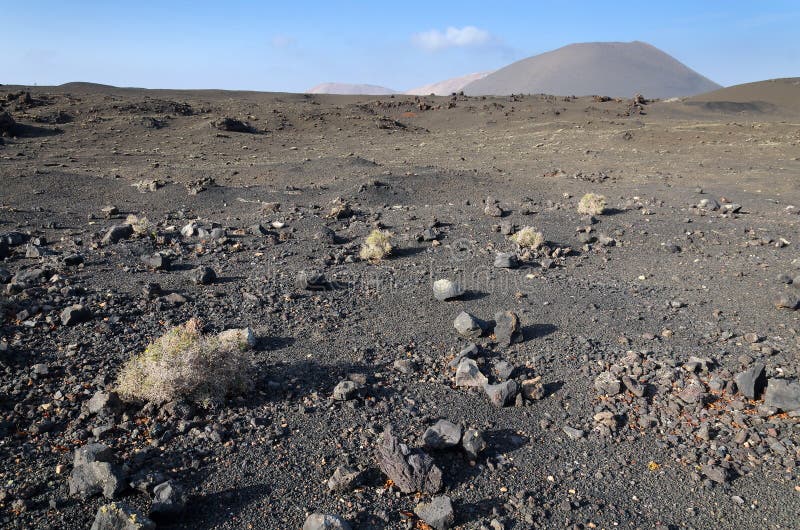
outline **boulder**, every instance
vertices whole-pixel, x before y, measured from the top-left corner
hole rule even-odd
[[[767,383],[764,363],[756,362],[752,366],[736,375],[735,381],[739,392],[748,399],[757,399],[761,394]]]
[[[456,318],[454,321],[454,327],[458,333],[466,338],[473,339],[480,337],[485,331],[487,327],[486,323],[466,312],[462,311]]]
[[[768,382],[764,398],[765,405],[778,408],[784,411],[791,411],[800,410],[800,382],[783,379],[771,378]]]
[[[517,393],[518,387],[516,381],[512,380],[496,384],[486,384],[483,388],[492,403],[496,406],[501,407],[512,404]]]
[[[153,498],[150,509],[150,515],[153,517],[174,517],[180,514],[184,511],[187,499],[184,491],[181,486],[170,481],[167,481],[157,485],[153,489]]]
[[[437,496],[432,498],[430,502],[426,503],[419,503],[414,510],[415,514],[426,523],[437,530],[445,530],[451,528],[455,521],[455,517],[452,505],[451,500],[448,496]]]
[[[380,438],[376,451],[376,457],[380,470],[404,493],[413,493],[417,492],[434,494],[442,489],[442,472],[435,464],[432,458],[422,451],[412,451],[392,434],[391,426],[387,426]]]
[[[102,239],[102,243],[106,245],[109,244],[113,244],[130,237],[134,232],[133,227],[129,224],[119,224],[111,227]]]
[[[495,314],[495,326],[494,331],[495,339],[501,346],[510,346],[511,344],[521,342],[523,338],[520,327],[519,318],[513,311],[502,311]]]
[[[438,421],[432,426],[427,428],[422,438],[425,447],[431,449],[443,449],[457,446],[461,440],[461,427],[447,420],[442,419]]]
[[[79,304],[75,304],[66,308],[61,312],[60,317],[63,326],[69,326],[84,322],[91,318],[91,313],[83,306]]]
[[[455,378],[455,385],[461,387],[482,387],[489,382],[488,380],[478,367],[475,361],[469,358],[463,358],[457,367]]]

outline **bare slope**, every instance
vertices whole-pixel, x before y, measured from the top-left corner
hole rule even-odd
[[[743,112],[767,112],[795,114],[800,113],[800,78],[782,78],[737,85],[698,95],[687,99],[686,104],[699,106],[707,110]]]
[[[466,86],[464,90],[467,95],[506,95],[514,93],[541,93],[561,95],[602,95],[616,97],[629,97],[638,92],[650,98],[662,98],[678,96],[687,96],[718,89],[720,86],[687,67],[669,55],[646,43],[636,41],[631,43],[609,42],[573,44],[516,62]]]
[[[428,95],[432,94],[436,95],[445,96],[461,91],[464,87],[473,82],[483,78],[492,73],[490,70],[486,72],[481,72],[473,73],[422,86],[406,91],[405,94],[412,95]]]
[[[381,86],[366,84],[354,84],[330,82],[332,83],[323,83],[315,86],[308,90],[307,93],[314,94],[329,94],[352,95],[382,95],[398,93],[391,89]]]

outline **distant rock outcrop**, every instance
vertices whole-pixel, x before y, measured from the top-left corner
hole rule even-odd
[[[406,91],[405,94],[412,95],[428,95],[432,94],[442,96],[448,96],[464,89],[464,87],[473,82],[483,78],[492,73],[492,71],[473,73],[458,77],[426,85]]]
[[[721,88],[717,84],[697,73],[662,51],[646,43],[636,41],[631,43],[607,42],[572,44],[555,50],[518,61],[468,85],[463,89],[467,95],[498,95],[543,93],[557,95],[631,97],[638,92],[649,98],[665,98],[693,95]]]
[[[397,92],[391,89],[381,86],[366,84],[360,84],[338,83],[332,82],[330,83],[322,83],[311,88],[305,93],[314,94],[328,94],[351,95],[381,95],[396,94]]]

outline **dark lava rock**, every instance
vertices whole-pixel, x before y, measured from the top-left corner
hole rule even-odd
[[[423,435],[422,439],[425,447],[431,449],[443,449],[457,446],[461,440],[461,427],[447,420],[439,420],[437,423],[427,429]]]
[[[63,263],[68,266],[77,266],[84,263],[85,258],[81,254],[74,253],[65,255],[62,259]]]
[[[10,251],[8,243],[5,239],[0,239],[0,260],[4,259],[10,255]]]
[[[514,343],[521,342],[523,337],[520,328],[519,318],[513,311],[502,311],[495,314],[495,324],[494,333],[496,341],[501,345],[505,346],[509,346]]]
[[[512,269],[518,267],[518,259],[516,253],[504,253],[500,252],[496,254],[493,264],[494,267],[499,268],[503,268]]]
[[[703,386],[699,383],[693,381],[681,390],[677,395],[684,403],[690,404],[703,403],[707,395]]]
[[[11,134],[16,125],[15,121],[8,111],[0,111],[0,135]]]
[[[302,530],[351,530],[351,525],[339,516],[335,515],[315,513],[308,516],[304,523]]]
[[[336,492],[347,491],[359,484],[361,477],[361,473],[357,470],[348,466],[338,466],[328,481],[327,484],[329,491]]]
[[[570,439],[575,440],[582,439],[585,435],[585,430],[579,429],[569,426],[563,426],[562,430]]]
[[[480,431],[473,429],[469,429],[464,432],[462,439],[462,447],[471,460],[476,460],[481,452],[486,449],[487,445]]]
[[[194,283],[200,285],[207,285],[211,284],[215,282],[217,278],[216,272],[211,268],[206,266],[202,266],[192,270],[191,274],[191,278]]]
[[[155,530],[156,526],[154,522],[135,509],[121,502],[114,502],[100,507],[97,512],[93,523],[90,530]]]
[[[89,414],[112,415],[119,411],[121,409],[122,403],[117,393],[115,392],[108,392],[98,391],[87,401],[86,408]]]
[[[645,386],[629,376],[623,376],[622,381],[626,388],[633,394],[637,397],[643,397],[645,393]]]
[[[488,384],[484,385],[484,390],[492,403],[496,406],[501,407],[512,404],[517,393],[518,387],[516,381],[511,380],[496,384]]]
[[[116,225],[110,228],[103,238],[102,241],[103,244],[113,244],[130,237],[133,233],[133,227],[129,224],[119,224],[121,225]]]
[[[61,321],[64,326],[69,326],[89,320],[91,317],[91,313],[82,305],[77,304],[66,308],[61,312],[60,317]]]
[[[171,262],[170,258],[160,253],[157,253],[152,255],[142,257],[142,261],[148,268],[156,270],[169,270]]]
[[[751,367],[737,375],[735,379],[737,387],[742,395],[750,399],[757,399],[761,394],[767,383],[764,363],[756,362]]]
[[[109,447],[104,444],[98,443],[92,443],[78,448],[75,450],[73,460],[73,466],[77,467],[95,462],[112,462],[114,457],[113,453]]]
[[[595,378],[594,385],[597,392],[602,395],[613,396],[619,394],[622,388],[622,384],[620,380],[615,377],[611,372],[607,371],[601,373]]]
[[[114,499],[126,486],[124,473],[121,468],[109,462],[100,462],[94,461],[74,467],[68,481],[69,485],[69,492],[71,496],[78,496],[85,499],[98,494],[102,494],[109,499]]]
[[[426,523],[437,530],[444,530],[448,529],[453,525],[455,518],[451,500],[448,496],[437,496],[432,498],[429,503],[421,503],[416,506],[414,510],[415,514],[419,517]]]
[[[521,385],[521,391],[524,398],[530,401],[537,401],[543,399],[545,396],[545,389],[540,376],[538,376],[531,379],[524,380]]]
[[[387,426],[380,438],[376,452],[377,462],[382,472],[404,493],[422,492],[434,494],[442,489],[442,472],[435,464],[432,458],[422,451],[412,451],[392,434],[391,426]]]
[[[715,483],[723,484],[731,480],[730,470],[720,466],[711,464],[702,465],[701,469],[704,475]]]
[[[327,288],[328,284],[323,274],[318,272],[301,271],[296,277],[295,282],[295,288],[303,290],[322,290]]]
[[[764,404],[771,407],[775,407],[785,411],[789,411],[800,410],[800,382],[783,379],[771,378],[768,382],[764,398]]]
[[[336,232],[330,228],[326,226],[322,226],[314,233],[313,238],[327,244],[335,244],[337,240]]]
[[[30,236],[21,232],[16,231],[12,231],[7,233],[2,236],[2,240],[6,241],[8,246],[13,247],[21,245],[27,242],[30,238]]]
[[[212,126],[220,130],[231,132],[251,133],[255,133],[258,131],[248,123],[234,118],[226,117],[212,123]]]
[[[337,401],[346,401],[354,398],[361,387],[361,385],[352,380],[343,380],[336,385],[333,390],[333,399]]]
[[[455,385],[461,387],[483,387],[488,381],[487,377],[481,372],[475,361],[469,358],[462,358],[462,359],[457,368],[455,378]]]
[[[186,503],[186,496],[182,487],[169,480],[158,485],[153,488],[153,500],[150,509],[150,515],[153,517],[173,517],[178,515],[184,511]]]
[[[454,326],[457,332],[464,337],[473,339],[481,336],[488,327],[486,323],[470,314],[462,311],[456,318],[454,321]]]

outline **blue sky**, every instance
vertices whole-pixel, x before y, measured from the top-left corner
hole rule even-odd
[[[214,88],[301,92],[316,84],[329,81],[377,84],[401,90],[473,72],[495,69],[517,60],[576,42],[641,40],[656,46],[716,82],[727,85],[770,78],[800,76],[800,1],[723,0],[652,2],[642,1],[586,2],[487,1],[429,2],[339,1],[253,2],[238,1],[38,1],[3,0],[1,4],[5,50],[0,56],[0,83],[52,85],[76,80],[153,88]]]

